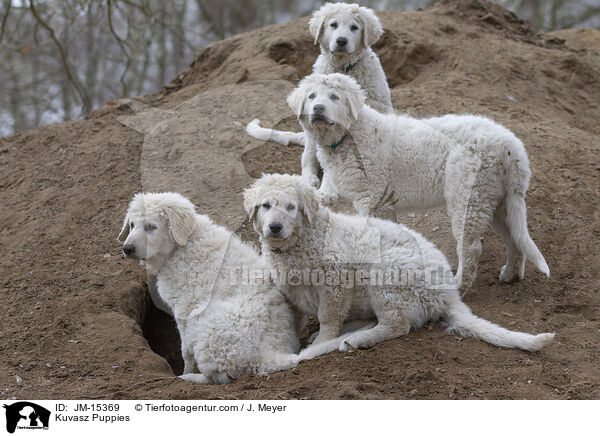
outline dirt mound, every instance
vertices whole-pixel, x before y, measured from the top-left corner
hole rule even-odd
[[[512,14],[484,0],[443,0],[426,11],[380,14],[386,34],[375,46],[391,86],[395,110],[419,116],[469,112],[490,116],[514,131],[526,144],[533,174],[528,200],[530,232],[551,266],[552,278],[548,281],[528,267],[525,281],[507,286],[497,280],[505,249],[491,232],[486,234],[479,275],[466,300],[476,313],[509,328],[532,332],[556,331],[556,342],[538,354],[499,349],[476,340],[451,337],[437,324],[359,353],[327,355],[267,378],[245,376],[229,386],[198,386],[172,378],[181,369],[173,320],[156,310],[148,294],[144,271],[135,263],[121,258],[116,238],[129,198],[136,191],[170,189],[186,193],[203,211],[249,240],[255,237],[247,227],[241,200],[241,189],[262,172],[299,172],[299,148],[259,142],[245,135],[244,124],[259,116],[265,125],[299,128],[284,99],[300,78],[308,73],[317,53],[307,29],[307,18],[261,29],[214,44],[199,53],[189,70],[179,75],[160,94],[111,103],[82,121],[62,123],[0,139],[0,247],[1,289],[5,316],[0,326],[2,398],[36,398],[532,398],[599,398],[600,390],[598,328],[600,215],[599,211],[600,55],[597,49],[582,50],[569,33],[536,33]],[[427,235],[455,262],[454,245],[444,212],[435,211],[402,220]]]

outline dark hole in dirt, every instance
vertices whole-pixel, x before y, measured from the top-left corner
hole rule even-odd
[[[181,353],[181,342],[179,333],[174,318],[170,315],[156,307],[149,293],[147,286],[145,286],[146,289],[144,302],[145,306],[142,328],[143,334],[151,348],[155,353],[165,358],[173,370],[174,374],[179,375],[183,373],[183,361]]]

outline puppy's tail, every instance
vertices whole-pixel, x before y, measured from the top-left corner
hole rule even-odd
[[[300,132],[296,133],[264,128],[260,126],[260,120],[255,119],[246,125],[246,131],[250,136],[263,141],[272,141],[283,145],[296,144],[301,146],[305,146],[305,136],[304,132]]]
[[[534,242],[528,233],[526,215],[526,205],[523,197],[517,193],[506,196],[506,222],[512,237],[518,249],[534,264],[537,269],[549,278],[550,274],[549,268],[543,256]]]
[[[445,314],[445,318],[448,325],[447,331],[451,332],[455,332],[464,337],[474,337],[487,342],[496,346],[508,348],[517,348],[528,351],[537,351],[552,341],[555,335],[554,333],[544,333],[536,335],[512,331],[506,329],[484,319],[478,317],[472,313],[469,307],[457,298],[454,302],[449,305]]]

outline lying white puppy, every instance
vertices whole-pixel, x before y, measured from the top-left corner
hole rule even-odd
[[[392,112],[392,106],[389,87],[378,57],[370,47],[377,41],[383,32],[380,21],[373,10],[355,4],[337,3],[327,3],[314,13],[309,23],[309,29],[314,39],[315,44],[319,43],[321,52],[313,67],[313,72],[327,74],[327,73],[342,72],[355,78],[366,93],[367,103],[375,109],[383,113]],[[293,143],[305,146],[302,157],[302,174],[314,187],[319,185],[318,173],[320,168],[316,155],[315,144],[306,141],[304,132],[297,133],[280,131],[261,127],[257,118],[249,123],[246,129],[248,134],[263,141],[269,140],[285,145]]]
[[[525,197],[531,176],[527,154],[521,141],[509,130],[487,118],[470,115],[450,115],[419,120],[408,116],[379,113],[365,104],[365,94],[353,78],[340,74],[323,75],[314,74],[305,78],[287,99],[297,113],[306,134],[317,144],[317,157],[324,170],[324,178],[321,190],[326,202],[337,200],[338,194],[352,201],[357,212],[362,216],[372,215],[384,199],[393,204],[396,214],[427,209],[445,204],[457,244],[458,261],[457,278],[459,288],[468,289],[474,280],[481,251],[480,236],[489,225],[501,236],[507,248],[507,260],[500,273],[500,279],[507,282],[523,278],[525,256],[545,275],[549,277],[549,269],[544,258],[530,237],[527,229]]]
[[[207,216],[197,215],[191,202],[177,193],[135,194],[130,203],[119,238],[124,243],[123,251],[126,256],[143,260],[152,273],[157,274],[157,288],[160,296],[173,312],[181,338],[184,369],[181,379],[203,383],[226,383],[246,372],[257,374],[291,368],[301,361],[338,348],[340,340],[309,348],[298,355],[299,343],[295,333],[294,316],[283,295],[272,285],[247,283],[238,284],[233,273],[245,269],[261,271],[265,269],[263,259],[251,248],[243,243],[236,235],[213,223]]]
[[[402,225],[374,218],[345,215],[333,212],[320,204],[320,197],[315,189],[304,184],[301,177],[288,175],[265,175],[244,192],[244,205],[262,242],[262,250],[281,277],[280,282],[288,298],[299,310],[319,320],[320,330],[314,344],[322,343],[338,336],[342,323],[348,319],[378,319],[376,327],[351,334],[340,346],[341,351],[351,347],[370,347],[379,342],[404,335],[412,328],[419,328],[428,321],[443,318],[450,329],[464,336],[474,336],[497,346],[536,351],[551,341],[555,334],[547,333],[536,335],[510,331],[474,315],[460,299],[449,264],[442,253],[421,235]]]

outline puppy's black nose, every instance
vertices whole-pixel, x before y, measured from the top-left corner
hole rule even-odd
[[[321,104],[316,104],[315,106],[314,104],[313,111],[316,113],[320,113],[318,114],[325,112],[325,105]]]
[[[339,47],[344,47],[346,46],[348,41],[347,38],[343,37],[340,37],[336,39],[336,42]]]
[[[131,254],[135,253],[135,246],[131,245],[125,245],[124,244],[123,249],[124,254],[129,255],[133,255]]]
[[[269,228],[272,233],[275,234],[279,233],[282,229],[283,228],[282,224],[278,222],[274,222],[269,225]]]

